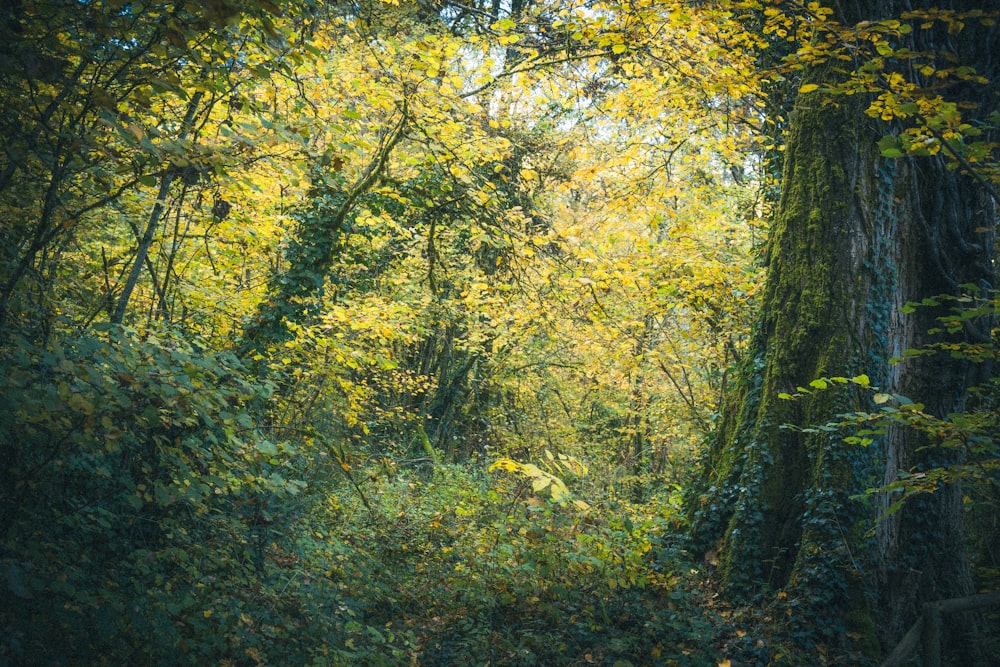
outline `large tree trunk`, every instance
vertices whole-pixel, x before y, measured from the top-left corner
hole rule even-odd
[[[889,318],[895,357],[904,350],[942,340],[927,331],[941,324],[934,319],[945,314],[946,308],[926,308],[905,316],[899,310],[904,303],[939,294],[958,294],[963,283],[992,288],[996,216],[995,203],[980,185],[947,169],[943,159],[937,157],[905,162],[896,181],[900,226],[895,244],[899,263],[899,286]],[[963,596],[973,592],[970,568],[965,548],[963,492],[959,484],[941,486],[934,494],[916,497],[901,513],[879,517],[876,573],[880,598],[883,640],[896,641],[918,617],[921,602]],[[910,396],[924,404],[927,413],[942,417],[965,410],[966,389],[985,381],[990,368],[940,355],[908,359],[893,367],[887,381],[888,391]],[[960,462],[961,454],[925,448],[928,443],[923,434],[910,430],[891,429],[885,440],[884,483],[896,481],[899,471],[922,470]],[[951,620],[957,630],[949,638],[953,652],[975,646],[973,620],[968,615]],[[963,339],[990,345],[990,332],[968,327],[962,333]]]
[[[861,398],[842,392],[822,392],[795,402],[778,397],[823,376],[858,376],[889,356],[885,332],[892,279],[890,249],[894,221],[890,210],[873,204],[880,181],[870,176],[879,169],[873,130],[857,108],[823,107],[817,95],[812,105],[803,99],[793,119],[788,144],[782,197],[769,248],[769,274],[756,341],[737,396],[730,398],[724,425],[712,453],[707,491],[697,499],[695,540],[707,548],[719,540],[722,547],[721,574],[730,593],[739,597],[781,589],[800,606],[801,618],[814,618],[824,632],[862,631],[871,637],[871,628],[843,626],[848,615],[863,626],[863,564],[858,553],[860,527],[867,515],[862,504],[852,498],[871,485],[877,451],[844,445],[839,434],[823,432],[810,434],[782,428],[782,424],[823,424]]]
[[[919,434],[895,430],[868,448],[845,444],[839,432],[802,432],[782,425],[821,426],[843,412],[874,409],[869,391],[820,391],[793,401],[779,398],[819,377],[869,375],[873,385],[923,401],[928,412],[942,417],[961,408],[972,376],[965,364],[942,356],[916,357],[890,368],[885,360],[931,341],[927,332],[939,313],[927,308],[907,317],[898,311],[903,303],[938,294],[957,294],[963,282],[992,286],[994,204],[987,189],[961,169],[947,169],[944,157],[882,159],[875,142],[892,129],[865,115],[866,99],[838,106],[825,103],[822,91],[800,95],[790,122],[781,198],[768,251],[769,272],[759,327],[739,385],[728,398],[720,430],[709,456],[702,489],[692,500],[694,545],[706,551],[720,549],[720,577],[729,595],[746,600],[767,595],[788,605],[793,626],[798,618],[812,627],[792,636],[859,649],[873,657],[896,642],[918,616],[921,602],[970,594],[971,579],[965,550],[960,487],[944,488],[887,519],[880,515],[880,507],[858,500],[866,489],[894,479],[898,470],[932,463]],[[991,55],[998,50],[995,29],[970,25],[958,36],[946,36],[941,45],[913,43],[913,48],[949,49],[990,76],[996,74]],[[890,18],[907,8],[887,1],[841,8],[839,18],[843,23]],[[822,86],[838,84],[834,67],[821,67],[806,76]],[[993,98],[976,115],[988,116]],[[916,39],[941,38],[936,30]],[[865,537],[878,524],[877,540]],[[952,642],[961,650],[972,642]]]

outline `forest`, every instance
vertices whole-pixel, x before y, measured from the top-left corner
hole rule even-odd
[[[996,277],[1000,158],[1000,6],[985,0],[3,0],[0,4],[0,624],[0,665],[349,665],[734,666],[1000,665],[1000,299]]]

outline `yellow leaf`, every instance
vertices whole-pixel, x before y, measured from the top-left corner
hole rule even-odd
[[[816,90],[820,87],[816,84],[805,84],[799,88],[799,94],[805,94]]]
[[[489,468],[491,472],[498,469],[513,472],[520,470],[522,466],[520,463],[508,458],[500,459],[493,463]]]
[[[533,477],[531,481],[533,492],[539,492],[549,487],[552,482],[550,479],[543,477]],[[554,500],[558,489],[553,485],[552,491]]]

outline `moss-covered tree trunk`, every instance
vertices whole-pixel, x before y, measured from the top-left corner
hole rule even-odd
[[[768,257],[769,275],[759,328],[736,396],[730,396],[726,418],[711,456],[707,488],[696,500],[695,538],[703,548],[721,547],[721,575],[730,593],[741,597],[781,589],[801,605],[801,614],[823,619],[817,627],[823,632],[836,632],[842,618],[822,618],[835,609],[863,607],[849,598],[861,589],[862,569],[857,561],[858,529],[865,510],[852,497],[869,487],[876,463],[874,450],[848,447],[835,432],[803,433],[781,427],[785,424],[823,424],[836,414],[850,409],[853,397],[841,392],[822,392],[796,402],[778,398],[823,376],[853,377],[870,371],[873,361],[889,357],[884,325],[890,307],[892,214],[877,205],[879,181],[870,175],[880,167],[872,129],[856,108],[823,107],[817,94],[812,105],[801,99],[789,136],[780,211],[774,224]]]
[[[838,107],[827,103],[821,91],[800,95],[790,121],[781,197],[768,250],[769,273],[757,333],[737,387],[732,391],[704,472],[704,486],[690,499],[695,548],[719,553],[719,578],[734,599],[780,602],[803,649],[815,641],[863,651],[872,657],[892,646],[919,614],[920,602],[970,594],[971,580],[963,545],[961,488],[946,488],[881,522],[878,504],[857,499],[868,489],[893,479],[898,470],[921,464],[923,441],[914,433],[894,432],[867,448],[843,443],[843,433],[817,429],[804,433],[782,425],[822,426],[842,412],[873,409],[870,393],[856,390],[818,391],[794,401],[778,397],[821,377],[869,375],[872,384],[925,402],[928,411],[942,416],[961,408],[971,377],[963,363],[939,357],[917,357],[891,368],[885,360],[926,343],[936,313],[930,310],[906,317],[898,311],[903,303],[942,293],[958,293],[960,283],[992,284],[994,205],[985,187],[960,169],[947,169],[944,156],[888,160],[879,155],[877,140],[893,130],[865,115],[868,100],[856,99]],[[997,46],[996,30],[972,26],[938,44],[913,44],[914,48],[946,49],[990,71]],[[909,8],[888,0],[841,7],[839,19],[846,24],[892,17]],[[811,70],[806,78],[820,85],[837,85],[840,75],[832,65]],[[996,94],[974,113],[987,118]]]

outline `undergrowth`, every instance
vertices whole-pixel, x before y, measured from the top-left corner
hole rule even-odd
[[[316,658],[322,663],[336,657],[352,664],[396,664],[405,659],[420,665],[645,665],[716,665],[717,618],[702,612],[697,578],[699,571],[688,559],[671,518],[657,514],[653,506],[633,506],[610,498],[592,504],[588,511],[535,496],[526,482],[510,474],[460,466],[437,466],[418,473],[371,479],[370,512],[350,493],[328,498],[310,517],[323,516],[322,528],[304,526],[289,558],[300,565],[304,579],[326,578],[336,590],[344,623],[339,647],[325,640],[317,644]]]

